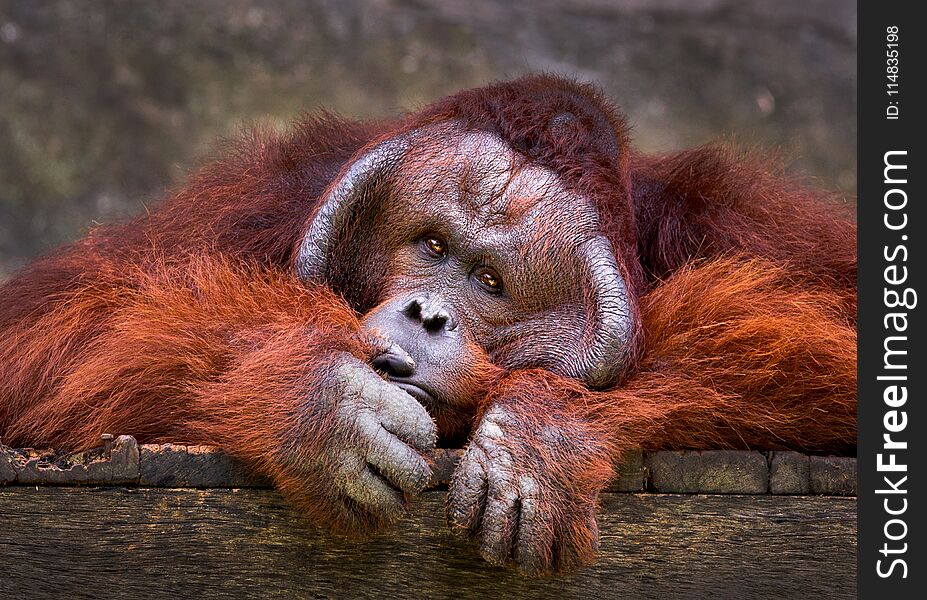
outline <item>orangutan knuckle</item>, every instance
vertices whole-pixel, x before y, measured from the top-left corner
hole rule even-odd
[[[524,474],[518,478],[518,485],[520,497],[524,500],[537,498],[539,493],[539,488],[537,480],[532,475]]]
[[[500,439],[503,437],[504,433],[501,427],[496,422],[490,421],[486,421],[481,425],[479,434],[482,438],[491,439]]]

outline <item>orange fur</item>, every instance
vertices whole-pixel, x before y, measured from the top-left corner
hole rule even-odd
[[[237,361],[265,345],[286,346],[308,364],[317,352],[342,348],[366,359],[361,343],[344,343],[345,334],[360,327],[352,311],[327,290],[301,287],[285,275],[208,257],[197,257],[181,267],[164,267],[151,262],[136,272],[132,286],[96,282],[59,296],[56,307],[27,326],[3,332],[2,379],[16,387],[18,402],[0,404],[5,442],[82,447],[93,444],[104,431],[131,431],[142,441],[171,437],[193,443],[205,442],[210,433],[186,425],[192,417],[221,416],[205,398],[199,406],[195,400],[207,391],[202,389],[224,377]]]
[[[848,293],[795,288],[786,269],[761,259],[723,258],[684,268],[641,299],[648,347],[637,372],[616,389],[596,392],[569,380],[536,371],[513,373],[505,383],[505,398],[517,405],[559,403],[590,424],[612,444],[611,460],[623,450],[634,448],[671,449],[737,448],[744,449],[793,449],[811,452],[851,451],[856,443],[856,328],[842,317]]]

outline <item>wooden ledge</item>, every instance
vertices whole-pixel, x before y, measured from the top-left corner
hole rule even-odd
[[[596,563],[576,573],[534,581],[484,562],[473,543],[457,538],[446,524],[444,491],[423,492],[399,524],[365,544],[331,538],[305,523],[273,489],[189,489],[113,487],[0,486],[0,596],[7,598],[352,598],[504,598],[624,598],[690,599],[695,598],[854,598],[856,593],[856,499],[830,496],[727,495],[628,493],[603,493],[597,519],[601,544]]]
[[[76,454],[60,454],[52,450],[14,449],[0,445],[0,484],[41,485],[110,485],[177,488],[270,488],[270,482],[250,473],[235,460],[214,447],[167,444],[139,444],[130,436],[103,436],[100,448]],[[809,456],[793,452],[722,451],[630,452],[619,467],[620,478],[609,487],[609,492],[633,492],[726,494],[823,495],[852,496],[856,494],[856,459],[851,457]],[[460,450],[438,449],[432,460],[434,475],[430,488],[446,485],[461,454]]]
[[[853,598],[856,592],[856,511],[855,494],[855,459],[795,454],[725,451],[632,453],[621,466],[622,478],[602,495],[598,520],[601,546],[596,564],[575,573],[535,581],[484,563],[474,545],[453,535],[445,522],[445,491],[426,490],[396,527],[364,544],[333,538],[308,525],[275,491],[215,448],[171,445],[138,445],[132,437],[107,437],[100,448],[75,455],[0,447],[0,486],[0,559],[2,596],[14,598],[80,597],[323,598],[448,597],[463,598],[593,598],[794,597]],[[435,487],[447,483],[460,451],[441,449],[434,459]]]

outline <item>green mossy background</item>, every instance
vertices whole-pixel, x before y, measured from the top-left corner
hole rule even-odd
[[[244,124],[258,122],[281,127],[302,111],[324,107],[355,118],[384,115],[415,108],[456,90],[536,71],[560,72],[598,83],[628,113],[637,146],[648,151],[674,150],[722,136],[783,150],[790,158],[789,168],[854,201],[856,169],[856,3],[839,0],[570,0],[552,1],[333,0],[260,2],[247,0],[149,1],[133,0],[0,0],[0,280],[37,254],[80,235],[88,226],[142,211],[206,157],[218,137],[232,135]]]

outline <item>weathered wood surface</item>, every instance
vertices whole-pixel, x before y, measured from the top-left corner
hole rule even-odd
[[[789,452],[768,453],[724,451],[629,453],[619,467],[620,477],[604,495],[599,521],[603,546],[597,564],[577,574],[540,581],[525,579],[482,562],[473,546],[451,536],[443,515],[444,491],[428,491],[397,529],[366,544],[330,539],[303,522],[263,480],[217,449],[203,446],[139,445],[129,436],[104,436],[100,448],[76,454],[0,447],[0,598],[107,597],[558,597],[688,598],[695,597],[852,597],[855,592],[855,498],[856,484],[856,460],[848,457],[818,457]],[[461,451],[440,449],[432,457],[434,487],[447,484]]]
[[[396,529],[364,544],[329,539],[300,520],[273,490],[50,487],[0,486],[0,596],[7,598],[93,597],[100,598],[266,598],[409,598],[571,598],[854,598],[856,569],[856,499],[835,497],[751,495],[690,495],[606,493],[599,519],[602,543],[597,564],[574,575],[534,581],[484,563],[471,545],[452,536],[444,521],[444,492],[428,491]]]
[[[769,452],[716,450],[705,451],[627,452],[618,468],[619,477],[608,489],[615,492],[636,492],[647,491],[671,493],[827,495],[852,496],[856,494],[856,458],[809,456],[793,452]],[[239,488],[244,487],[271,487],[268,481],[251,473],[235,460],[214,447],[167,444],[138,444],[133,437],[105,435],[99,448],[74,454],[63,454],[53,450],[15,449],[0,445],[0,484],[57,485],[115,484],[149,487]],[[430,456],[433,472],[432,487],[448,483],[462,451],[451,449],[439,449]]]

